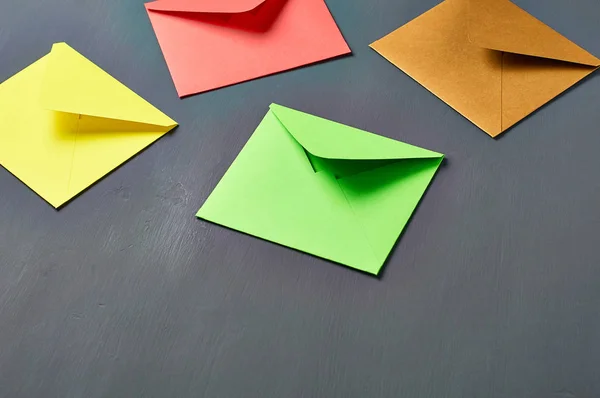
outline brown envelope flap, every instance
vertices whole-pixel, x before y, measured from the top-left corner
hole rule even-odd
[[[495,136],[501,133],[501,73],[502,53],[495,51],[488,51],[473,45],[469,45],[466,33],[468,25],[466,17],[468,13],[468,0],[446,0],[398,29],[372,44],[371,47],[439,98],[490,135]]]
[[[477,46],[494,50],[569,62],[591,66],[600,66],[600,60],[508,0],[470,0],[469,15],[469,29],[468,36],[470,41]]]
[[[502,90],[502,131],[506,130],[590,74],[594,72],[597,68],[589,66],[558,61],[509,53],[503,53]]]
[[[159,11],[176,12],[214,13],[223,14],[243,13],[251,11],[255,9],[268,0],[159,0],[150,3],[146,3],[147,10]]]

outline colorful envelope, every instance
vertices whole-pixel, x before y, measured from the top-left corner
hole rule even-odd
[[[198,213],[198,217],[254,236],[305,252],[373,274],[379,272],[400,234],[406,225],[442,161],[444,155],[274,104],[266,116]]]
[[[56,43],[50,53],[15,75],[0,85],[0,164],[57,209],[176,126],[175,122],[66,44]]]
[[[370,46],[380,54],[491,136],[496,137],[600,67],[600,60],[507,0],[447,0]]]
[[[272,74],[346,54],[351,52],[323,0],[159,0],[146,4],[146,8],[177,90],[180,97],[203,92]]]

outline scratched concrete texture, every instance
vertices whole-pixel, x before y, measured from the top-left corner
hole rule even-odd
[[[353,52],[351,56],[184,99],[178,99],[141,0],[1,0],[0,5],[0,82],[48,52],[52,43],[64,40],[179,122],[180,127],[57,212],[6,171],[0,168],[0,398],[258,397],[395,398],[591,398],[600,397],[600,183],[597,158],[600,141],[600,75],[593,75],[494,141],[370,49],[367,45],[437,4],[436,0],[326,0]],[[194,215],[252,133],[272,101],[445,153],[448,157],[393,252],[380,279],[314,257],[197,220]],[[600,55],[600,3],[596,0],[517,0],[518,4],[596,55]]]

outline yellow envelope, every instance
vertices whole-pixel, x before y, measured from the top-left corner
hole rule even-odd
[[[600,67],[600,60],[538,20],[508,0],[447,0],[371,45],[379,53],[491,136],[497,136]]]
[[[52,46],[51,52],[0,85],[0,164],[57,209],[169,131],[178,124],[63,42]]]

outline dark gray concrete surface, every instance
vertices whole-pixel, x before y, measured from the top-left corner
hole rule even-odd
[[[65,41],[178,121],[182,126],[57,212],[7,172],[0,168],[0,397],[15,398],[253,397],[586,398],[600,397],[600,182],[597,156],[600,145],[600,76],[595,74],[494,141],[370,49],[367,45],[433,6],[436,0],[330,0],[326,1],[354,52],[352,56],[184,99],[178,99],[143,6],[139,0],[1,0],[0,5],[0,82],[48,52],[54,41]],[[272,101],[445,153],[448,158],[395,249],[380,279],[195,219],[194,215],[267,111]],[[518,0],[518,4],[593,53],[600,56],[600,3],[596,0]]]

